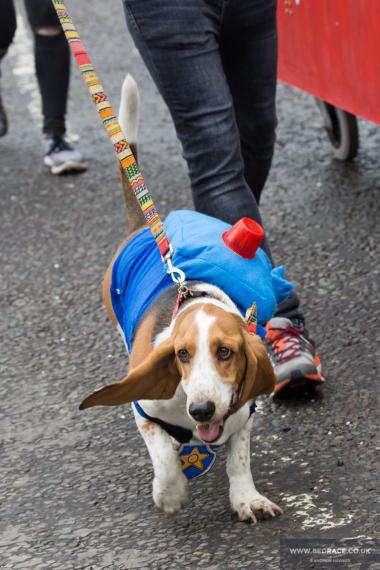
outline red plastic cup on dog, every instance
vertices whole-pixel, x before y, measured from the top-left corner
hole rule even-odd
[[[244,217],[237,222],[227,231],[222,234],[222,238],[226,246],[241,257],[245,259],[253,259],[264,238],[265,233],[262,227],[257,223],[248,217]]]

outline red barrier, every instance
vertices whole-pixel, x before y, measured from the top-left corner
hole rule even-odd
[[[380,0],[278,0],[279,50],[279,79],[303,90],[335,106],[380,125]]]

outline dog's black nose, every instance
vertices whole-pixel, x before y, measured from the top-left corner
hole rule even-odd
[[[205,401],[207,402],[195,403],[190,404],[189,408],[189,412],[192,417],[197,421],[202,422],[206,422],[211,419],[215,411],[215,404],[211,401]]]

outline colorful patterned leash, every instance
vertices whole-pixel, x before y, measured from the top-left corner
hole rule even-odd
[[[167,265],[167,271],[171,276],[174,282],[181,286],[185,281],[185,276],[183,272],[172,265],[173,250],[165,231],[163,225],[129,145],[120,127],[118,120],[106,95],[84,46],[62,0],[52,0],[56,12],[72,52],[80,70],[82,76],[114,148],[123,171],[127,177],[145,218],[146,222],[152,233],[161,254],[163,263]]]
[[[246,313],[246,317],[247,327],[250,333],[255,334],[257,334],[257,327],[258,323],[257,314],[257,305],[254,301],[251,307],[247,309]]]
[[[266,329],[258,323],[257,308],[257,303],[254,301],[251,307],[248,308],[246,312],[245,319],[247,323],[247,327],[250,334],[258,335],[263,341],[266,336]]]

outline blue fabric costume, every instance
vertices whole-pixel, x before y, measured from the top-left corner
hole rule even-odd
[[[265,252],[259,247],[254,259],[244,259],[228,248],[222,240],[222,234],[230,229],[230,225],[217,219],[193,211],[181,210],[170,213],[163,225],[174,250],[173,264],[183,270],[188,280],[198,280],[220,287],[237,305],[243,316],[255,300],[257,304],[258,323],[264,325],[274,314],[277,304],[287,298],[294,286],[284,278],[284,267],[273,268],[269,259]],[[147,228],[134,237],[120,252],[114,264],[110,292],[114,312],[124,335],[127,347],[130,351],[137,324],[149,306],[162,291],[173,284],[171,278],[165,271],[161,257],[150,230]]]

